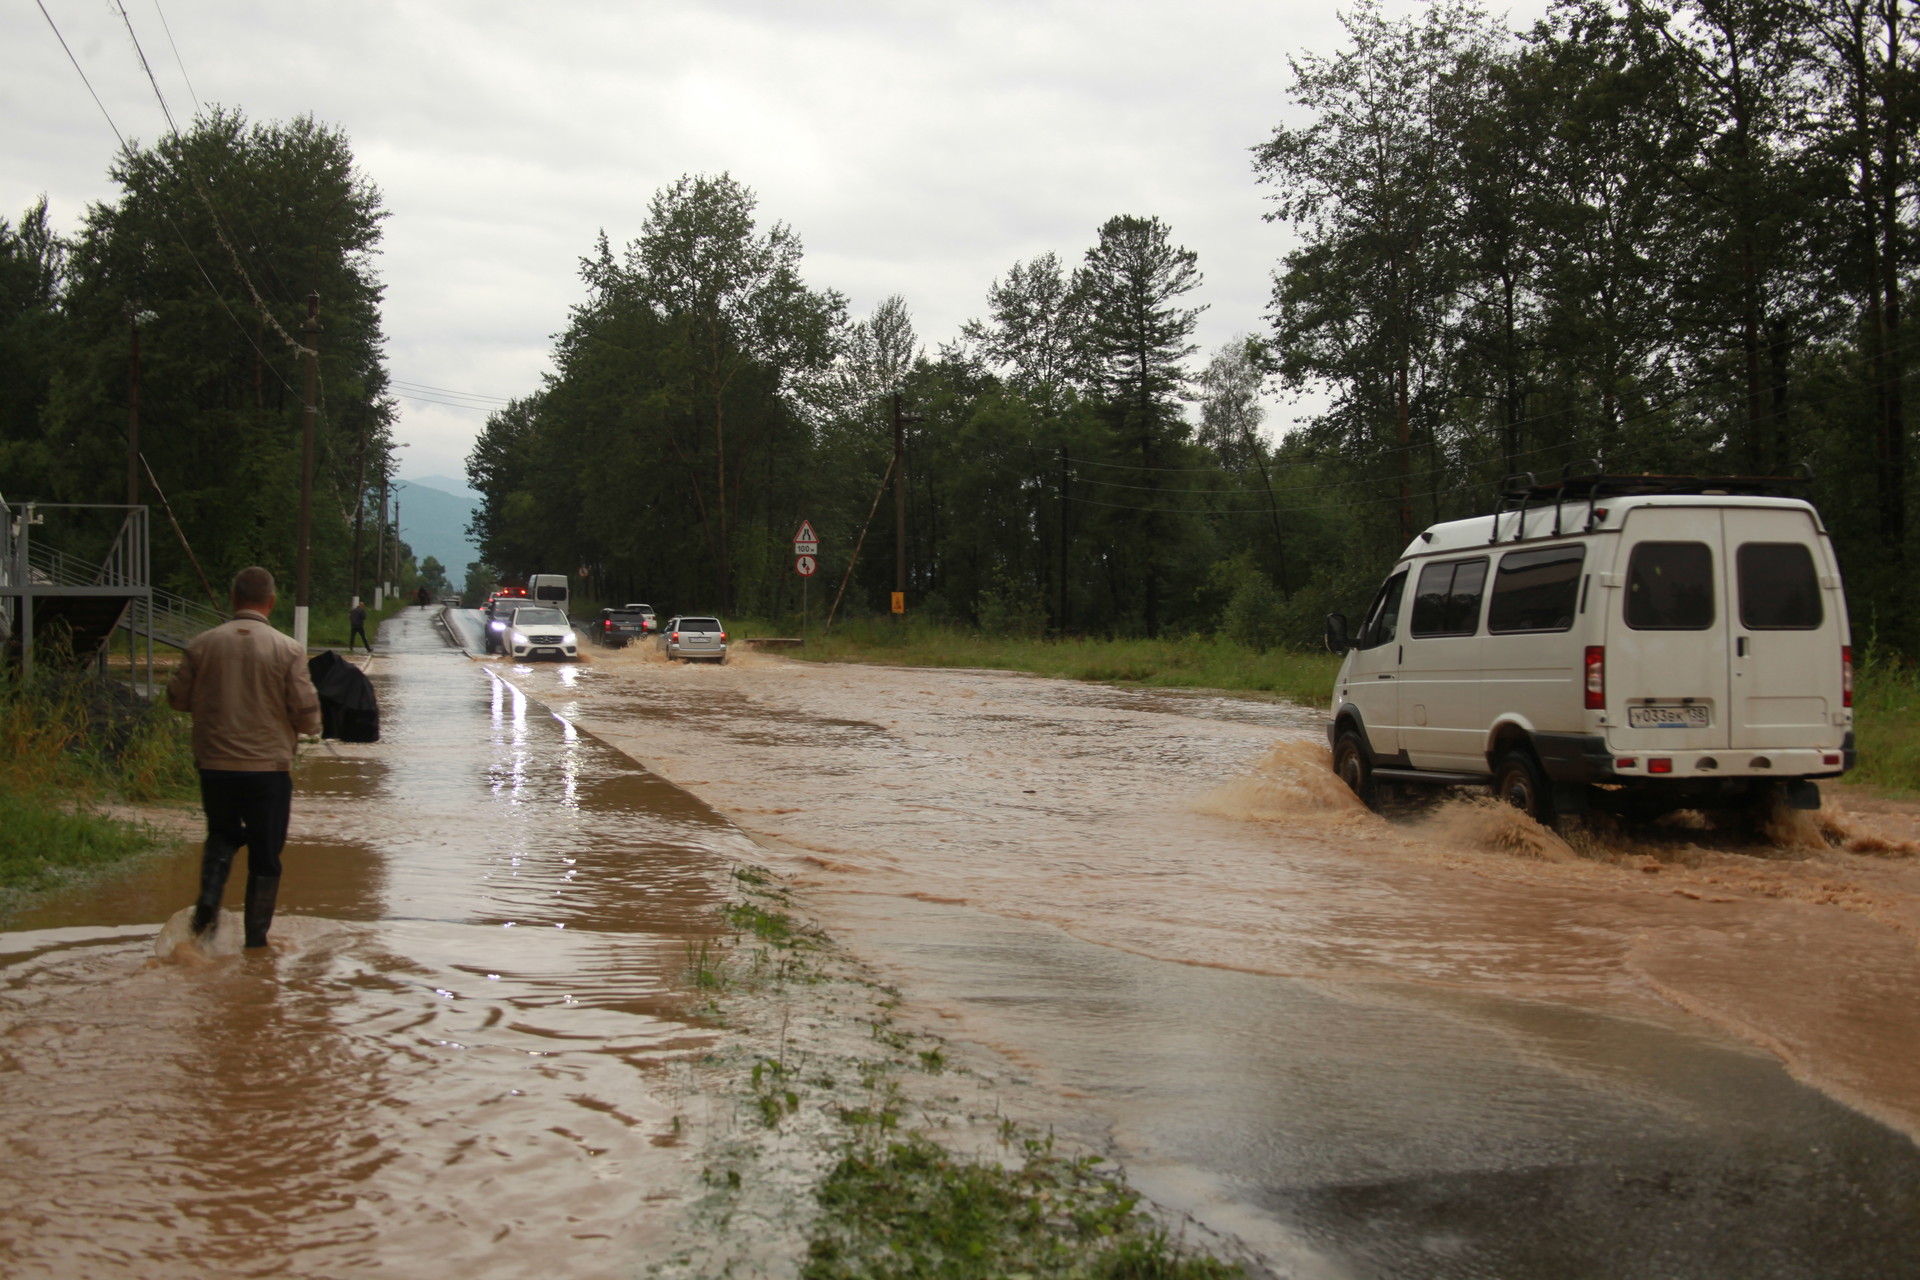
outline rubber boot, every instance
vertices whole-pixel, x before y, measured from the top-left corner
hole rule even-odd
[[[261,948],[267,946],[267,934],[273,917],[279,876],[250,876],[247,883],[245,902],[245,948]]]
[[[217,926],[221,901],[233,858],[238,847],[210,837],[203,845],[200,892],[195,905],[192,925],[195,935],[204,934]]]

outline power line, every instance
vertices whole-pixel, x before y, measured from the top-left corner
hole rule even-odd
[[[499,412],[499,406],[468,403],[437,398],[408,391],[402,388],[396,388],[393,394],[398,398],[415,403],[422,403],[486,413]]]
[[[503,405],[512,403],[511,398],[464,391],[397,379],[390,379],[392,386],[415,392],[425,392],[456,397],[460,399],[484,401]]]
[[[194,102],[196,117],[201,110],[201,105],[171,32],[169,24],[158,0],[153,0],[155,9],[162,23],[163,28],[175,57],[176,63],[189,90],[190,96]]]
[[[207,285],[211,294],[263,361],[271,367],[264,354],[230,308],[202,262],[193,251],[183,232],[162,203],[158,211]],[[57,25],[41,0],[36,0],[36,4],[74,67],[121,146],[123,154],[132,152],[123,134],[95,90]],[[274,375],[291,393],[294,389],[278,371],[274,369]]]

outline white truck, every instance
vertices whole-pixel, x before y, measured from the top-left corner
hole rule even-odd
[[[1782,796],[1796,808],[1818,808],[1817,779],[1838,776],[1854,764],[1851,639],[1838,565],[1818,513],[1785,479],[1591,475],[1542,484],[1510,482],[1500,512],[1431,526],[1406,547],[1354,635],[1340,613],[1328,616],[1328,647],[1346,654],[1335,683],[1329,736],[1335,770],[1369,802],[1377,781],[1482,786],[1543,822],[1596,808],[1645,817],[1680,808],[1755,808]]]

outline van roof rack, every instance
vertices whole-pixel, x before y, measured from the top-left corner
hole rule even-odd
[[[1747,496],[1804,497],[1812,481],[1811,475],[1781,476],[1734,476],[1595,474],[1567,476],[1544,482],[1538,481],[1530,472],[1507,477],[1501,484],[1501,498],[1507,501],[1524,501],[1528,504],[1623,496],[1724,494]]]
[[[1564,473],[1557,479],[1541,483],[1532,472],[1509,476],[1500,485],[1500,503],[1494,517],[1489,544],[1500,541],[1500,518],[1517,510],[1512,539],[1519,541],[1524,535],[1527,510],[1535,506],[1552,506],[1555,512],[1552,536],[1562,536],[1561,504],[1584,501],[1587,505],[1586,529],[1594,527],[1596,503],[1609,497],[1672,495],[1717,495],[1807,497],[1812,481],[1811,468],[1802,463],[1802,476],[1712,476],[1591,473],[1577,476]]]

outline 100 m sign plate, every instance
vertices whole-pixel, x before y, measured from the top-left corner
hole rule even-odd
[[[1635,728],[1662,728],[1691,729],[1708,727],[1710,723],[1710,710],[1706,705],[1668,705],[1634,706],[1628,708],[1629,726]]]

